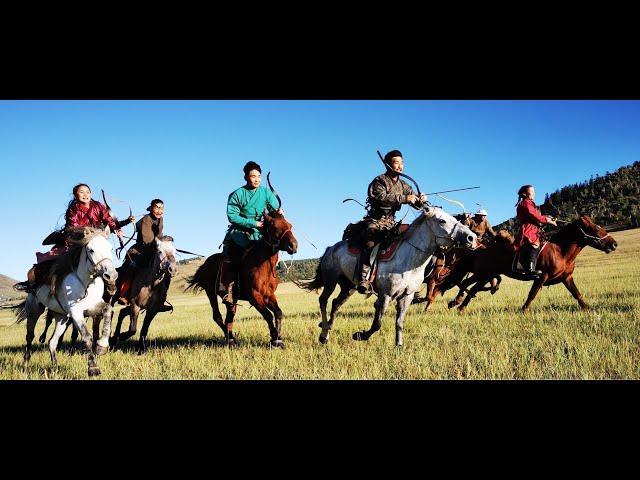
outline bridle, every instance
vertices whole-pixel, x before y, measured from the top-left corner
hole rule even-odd
[[[272,248],[274,252],[280,250],[280,244],[286,235],[292,231],[292,228],[286,229],[278,239],[277,237],[273,243],[271,240],[271,236],[267,227],[266,233],[263,237],[264,243]]]
[[[585,239],[592,239],[596,241],[600,246],[604,248],[605,246],[603,240],[612,235],[609,233],[601,237],[587,234],[583,229],[582,227],[578,227]]]
[[[95,278],[99,275],[97,275],[99,265],[106,261],[108,261],[112,262],[112,258],[106,257],[97,262],[94,262],[89,255],[87,246],[84,247],[85,255],[87,261],[92,267],[92,271],[89,277],[91,279]]]

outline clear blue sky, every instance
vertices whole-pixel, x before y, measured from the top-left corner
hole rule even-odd
[[[369,181],[384,170],[375,152],[398,148],[405,156],[405,172],[414,177],[425,192],[479,185],[482,189],[451,195],[474,211],[478,201],[487,209],[493,225],[513,216],[517,188],[527,183],[536,185],[538,204],[554,189],[611,171],[640,159],[640,101],[0,101],[0,158],[4,181],[0,190],[0,208],[2,223],[0,273],[21,280],[26,278],[26,271],[35,260],[35,251],[47,251],[40,241],[63,221],[63,215],[74,184],[89,183],[96,199],[103,187],[111,197],[128,201],[136,214],[142,214],[152,197],[165,200],[165,233],[173,235],[179,248],[209,255],[217,252],[227,226],[225,210],[228,193],[243,184],[242,166],[250,159],[261,163],[266,186],[266,172],[271,170],[273,183],[283,199],[286,215],[292,222],[300,244],[298,258],[317,257],[340,237],[346,224],[361,218],[364,210],[354,203],[341,204],[348,196],[364,202]],[[432,203],[442,205],[451,213],[460,213],[458,208],[432,196]],[[121,219],[128,213],[126,205],[113,201],[112,206]],[[317,251],[304,239],[304,234],[318,247]]]

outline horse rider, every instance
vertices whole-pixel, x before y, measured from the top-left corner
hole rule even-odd
[[[478,242],[481,243],[485,234],[491,238],[495,238],[496,234],[492,227],[487,218],[487,212],[485,209],[481,209],[477,211],[471,221],[470,229],[477,235]]]
[[[240,263],[244,254],[252,244],[261,241],[263,236],[261,230],[264,225],[261,218],[266,209],[284,215],[284,211],[279,206],[279,202],[271,190],[261,185],[261,166],[255,162],[249,161],[243,168],[245,185],[235,190],[229,195],[227,205],[227,217],[230,224],[223,242],[223,253],[227,267],[223,270],[225,274],[222,282],[226,289],[226,294],[223,298],[223,302],[230,305],[234,305],[234,297],[233,292],[239,270]]]
[[[398,150],[391,150],[384,156],[384,162],[387,166],[386,172],[374,178],[368,187],[368,212],[362,221],[366,223],[361,234],[362,247],[359,264],[360,265],[359,280],[357,288],[359,293],[366,293],[370,288],[370,282],[368,278],[371,269],[370,260],[371,251],[375,244],[380,242],[388,231],[396,225],[395,216],[396,212],[400,210],[403,204],[408,204],[415,208],[420,204],[427,202],[425,193],[418,197],[409,184],[402,180],[398,174],[404,171],[404,163],[402,153]]]
[[[136,217],[130,216],[125,220],[117,222],[112,218],[107,207],[101,203],[91,198],[91,189],[87,184],[81,183],[72,188],[73,199],[69,202],[65,215],[65,226],[63,230],[54,232],[44,240],[52,239],[54,245],[49,252],[45,253],[36,252],[37,262],[29,271],[27,275],[29,287],[33,287],[45,277],[53,261],[69,250],[66,240],[66,235],[70,229],[77,227],[85,227],[101,228],[107,224],[120,239],[123,234],[121,228],[134,221]]]
[[[139,268],[147,268],[151,263],[156,252],[156,246],[155,242],[156,238],[163,236],[164,202],[157,198],[152,200],[146,210],[150,212],[136,223],[136,242],[127,252],[122,266],[118,268],[118,277],[117,282],[120,292],[118,303],[125,305],[129,304],[128,296],[135,272]]]
[[[517,213],[517,217],[520,222],[520,227],[516,237],[514,246],[520,251],[520,260],[525,270],[525,275],[530,279],[536,279],[543,273],[539,270],[535,269],[540,248],[540,232],[539,227],[546,224],[557,225],[553,217],[542,215],[534,202],[535,190],[532,185],[524,185],[518,191]]]

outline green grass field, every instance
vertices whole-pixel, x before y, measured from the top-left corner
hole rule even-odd
[[[157,316],[149,330],[150,348],[144,356],[135,355],[138,334],[121,349],[98,358],[102,373],[99,379],[640,379],[640,326],[638,313],[640,305],[640,229],[613,233],[619,245],[618,250],[608,255],[590,248],[585,249],[579,257],[574,278],[591,310],[583,313],[563,285],[544,288],[532,305],[531,314],[524,315],[519,311],[532,284],[504,278],[499,292],[495,295],[480,293],[464,314],[446,308],[446,302],[456,294],[453,290],[437,300],[428,313],[423,313],[423,305],[412,305],[405,321],[405,345],[401,350],[394,347],[394,308],[389,309],[383,321],[383,328],[366,343],[351,340],[352,332],[370,327],[375,296],[365,300],[357,294],[344,306],[335,323],[329,344],[323,346],[318,341],[319,306],[317,293],[305,293],[292,284],[281,284],[277,293],[284,313],[283,334],[287,349],[269,349],[267,325],[253,308],[240,307],[234,330],[241,344],[232,351],[224,346],[222,332],[211,320],[211,311],[205,294],[180,294],[184,276],[196,267],[186,264],[169,297],[175,308],[174,314],[163,313]],[[22,368],[22,355],[25,339],[25,324],[14,325],[11,311],[0,311],[0,379],[86,379],[86,359],[80,350],[70,351],[64,343],[57,371],[52,370],[47,347],[38,344],[28,367]],[[36,327],[37,337],[43,331],[43,316]]]

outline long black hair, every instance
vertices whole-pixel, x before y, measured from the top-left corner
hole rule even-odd
[[[533,185],[522,185],[518,191],[518,199],[515,205],[518,205],[522,200],[526,198],[526,194],[529,188],[533,187]]]
[[[83,183],[79,183],[73,187],[72,192],[73,197],[69,202],[67,206],[67,209],[71,208],[71,207],[77,203],[76,194],[79,189],[79,188],[83,187],[83,186],[88,188],[91,193],[92,191],[91,189],[87,184]]]

